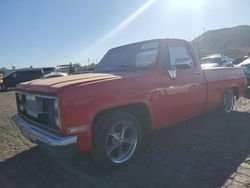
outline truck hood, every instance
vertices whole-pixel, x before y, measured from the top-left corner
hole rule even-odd
[[[81,84],[88,84],[96,82],[106,81],[109,80],[120,79],[125,76],[130,74],[118,74],[120,75],[101,73],[87,73],[85,74],[73,75],[62,77],[51,78],[45,79],[38,79],[27,82],[22,83],[17,86],[17,90],[21,91],[34,92],[39,92],[43,93],[54,94],[58,92],[58,90],[63,89],[61,88],[69,87]]]

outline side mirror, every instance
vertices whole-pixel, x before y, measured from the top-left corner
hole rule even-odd
[[[174,67],[170,69],[169,68],[168,72],[171,79],[174,80],[176,77],[176,69]]]
[[[190,58],[177,58],[175,61],[175,67],[178,69],[184,69],[191,68],[193,63],[192,59]]]

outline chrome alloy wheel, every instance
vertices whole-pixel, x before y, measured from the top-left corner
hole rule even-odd
[[[226,113],[230,113],[233,109],[234,105],[234,95],[232,90],[229,89],[225,91],[223,99],[223,106],[224,110]]]
[[[131,121],[127,120],[123,120],[118,122],[112,127],[107,137],[105,147],[106,153],[109,159],[113,162],[118,164],[121,163],[125,162],[130,159],[130,158],[133,154],[135,151],[137,145],[138,137],[138,132],[136,127]]]

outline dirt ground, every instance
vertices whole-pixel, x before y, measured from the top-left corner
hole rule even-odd
[[[83,153],[79,154],[64,152],[69,150],[63,149],[54,151],[47,148],[32,144],[23,137],[20,132],[10,121],[10,115],[16,111],[14,91],[0,92],[0,188],[11,187],[25,188],[40,187],[122,187],[162,187],[166,188],[179,187],[191,188],[196,187],[208,188],[227,187],[250,187],[250,87],[247,92],[247,99],[243,98],[238,101],[234,112],[229,117],[222,117],[214,113],[209,113],[161,130],[155,131],[148,135],[144,142],[139,156],[127,167],[110,171],[103,170],[97,167],[91,159],[88,153]]]

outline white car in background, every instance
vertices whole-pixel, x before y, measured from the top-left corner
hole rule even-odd
[[[228,57],[223,55],[217,54],[218,55],[213,55],[205,57],[201,59],[201,66],[202,68],[215,67],[233,67],[233,63],[231,58]]]
[[[68,76],[68,73],[60,72],[52,72],[48,74],[47,74],[42,77],[44,79],[57,77],[61,77]]]

